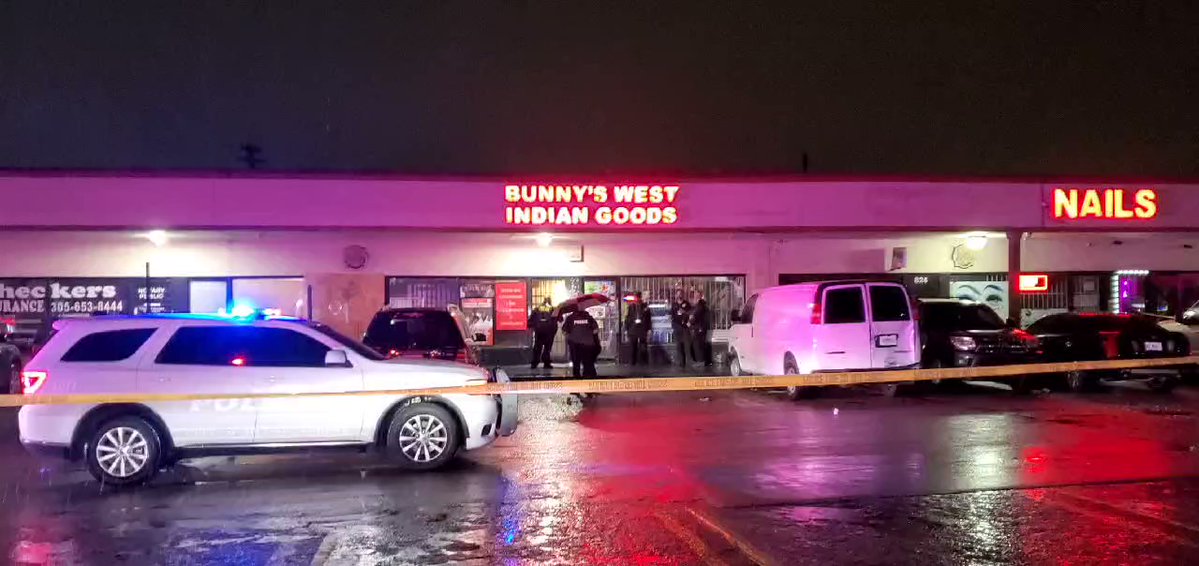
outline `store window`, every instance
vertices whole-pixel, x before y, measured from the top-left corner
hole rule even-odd
[[[670,305],[676,295],[680,293],[689,300],[692,291],[702,292],[711,312],[713,329],[712,338],[714,342],[727,342],[727,330],[732,324],[732,311],[743,307],[745,300],[745,276],[653,276],[649,277],[620,277],[621,294],[626,295],[640,291],[651,312],[651,324],[650,343],[664,344],[676,342],[670,323]],[[621,314],[622,319],[626,314],[627,304]]]
[[[459,280],[455,278],[410,278],[390,277],[388,281],[388,305],[393,308],[428,308],[445,309],[450,305],[457,305],[460,299]]]
[[[263,278],[233,278],[232,283],[232,293],[233,305],[245,305],[252,308],[266,310],[286,316],[307,317],[307,288],[302,277],[265,277]]]

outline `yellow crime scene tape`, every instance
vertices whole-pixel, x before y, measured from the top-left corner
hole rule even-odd
[[[138,393],[114,394],[0,395],[0,407],[15,407],[29,405],[132,403],[242,399],[293,398],[319,396],[402,396],[464,394],[626,393],[777,388],[792,386],[842,386],[899,383],[953,379],[983,380],[1034,374],[1158,368],[1199,364],[1199,356],[1135,360],[1117,360],[1045,363],[980,367],[833,372],[798,375],[698,377],[637,377],[594,379],[543,380],[432,388],[331,392],[204,394],[160,394]]]

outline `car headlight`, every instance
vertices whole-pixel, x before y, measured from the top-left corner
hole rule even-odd
[[[977,348],[977,344],[974,338],[966,336],[952,336],[950,339],[951,343],[955,349],[963,351],[971,351]]]

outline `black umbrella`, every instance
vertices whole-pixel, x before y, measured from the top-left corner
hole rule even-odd
[[[558,317],[570,314],[581,310],[585,310],[591,307],[596,306],[610,302],[611,300],[607,295],[600,293],[591,293],[572,298],[562,302],[554,309],[554,316]]]

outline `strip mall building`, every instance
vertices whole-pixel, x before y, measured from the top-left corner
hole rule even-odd
[[[643,291],[655,312],[652,340],[668,352],[673,338],[664,305],[676,291],[700,290],[712,306],[717,329],[727,329],[731,313],[756,289],[782,283],[846,276],[892,277],[903,281],[918,297],[972,297],[1025,324],[1053,311],[1146,311],[1174,315],[1199,297],[1199,184],[1144,182],[848,179],[648,180],[595,179],[465,180],[358,177],[251,177],[8,173],[0,176],[0,318],[17,327],[16,341],[36,342],[53,319],[104,312],[176,311],[215,312],[242,304],[320,319],[357,334],[381,306],[461,308],[475,330],[486,334],[492,359],[503,362],[521,356],[529,341],[525,327],[528,308],[548,297],[555,302],[581,292],[602,292],[616,298],[633,291]],[[599,314],[608,357],[621,351],[620,300]]]

